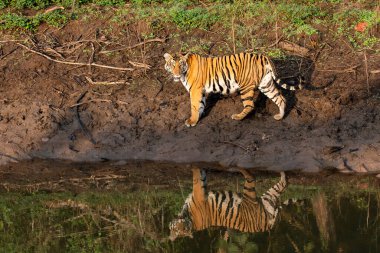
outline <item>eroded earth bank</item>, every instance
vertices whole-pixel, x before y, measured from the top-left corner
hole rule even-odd
[[[363,53],[354,52],[347,43],[326,37],[315,49],[303,41],[295,42],[310,50],[302,57],[293,52],[286,52],[288,56],[275,62],[279,72],[287,74],[297,72],[306,76],[309,84],[305,89],[294,92],[285,92],[290,105],[288,115],[281,121],[275,121],[272,116],[277,113],[276,105],[259,95],[256,100],[257,111],[241,122],[231,120],[231,115],[241,110],[242,104],[239,96],[210,99],[208,112],[195,128],[188,128],[183,124],[190,114],[190,100],[185,88],[179,83],[174,83],[165,72],[163,54],[179,52],[182,43],[197,43],[190,39],[194,37],[216,42],[208,48],[209,55],[221,55],[233,52],[230,46],[221,51],[225,38],[218,26],[209,31],[197,30],[172,36],[176,31],[170,27],[161,29],[157,37],[163,41],[150,41],[141,37],[141,33],[148,34],[151,28],[141,21],[108,30],[109,24],[104,21],[74,21],[59,29],[42,26],[34,36],[21,38],[21,43],[56,60],[100,64],[134,69],[132,72],[84,66],[62,64],[43,57],[14,42],[1,43],[0,63],[0,164],[34,158],[91,161],[113,160],[117,161],[140,160],[186,162],[215,162],[225,166],[236,166],[276,170],[281,169],[300,169],[310,173],[332,167],[342,171],[375,172],[380,170],[380,75],[375,70],[380,68],[379,56],[368,52],[365,58]],[[124,47],[131,48],[113,52],[103,52]],[[268,41],[276,41],[272,34],[268,34]],[[4,33],[3,40],[14,38]]]

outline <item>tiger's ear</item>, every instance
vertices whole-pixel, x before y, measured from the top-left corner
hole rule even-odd
[[[190,53],[188,53],[184,55],[182,54],[181,53],[180,58],[185,61],[187,61],[188,57],[189,57]]]
[[[167,61],[171,61],[173,58],[169,53],[165,53],[164,56],[165,60]]]

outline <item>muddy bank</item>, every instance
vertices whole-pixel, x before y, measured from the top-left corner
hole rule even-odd
[[[99,54],[102,44],[95,44],[93,53],[90,44],[83,46],[83,50],[77,53],[77,60],[84,62],[93,54],[93,60],[99,63],[125,67],[128,61],[143,62],[150,65],[150,69],[138,68],[131,72],[116,71],[97,68],[81,68],[55,63],[38,55],[25,51],[14,43],[3,44],[3,55],[13,52],[0,60],[0,164],[36,158],[51,159],[60,159],[84,162],[112,160],[117,161],[141,160],[182,162],[214,162],[224,166],[234,166],[275,170],[289,170],[298,169],[309,172],[315,172],[328,168],[336,168],[341,171],[366,172],[380,171],[380,78],[378,74],[370,75],[367,83],[363,59],[357,57],[347,45],[331,40],[329,47],[313,51],[308,59],[315,59],[310,66],[306,66],[309,70],[309,83],[312,88],[286,94],[290,105],[288,115],[280,122],[274,120],[272,116],[278,112],[274,104],[258,95],[256,112],[241,122],[233,121],[231,115],[241,110],[242,104],[239,96],[209,100],[210,107],[207,114],[195,128],[186,128],[184,122],[190,114],[189,96],[181,84],[171,82],[164,70],[162,53],[177,51],[179,40],[168,38],[165,43],[151,43],[144,45],[144,55],[142,59],[139,47],[112,55]],[[55,45],[63,45],[80,37],[84,38],[93,36],[89,31],[99,28],[102,24],[83,24],[79,22],[73,22],[61,29],[46,29],[43,36],[37,35],[34,43],[54,48],[46,37],[54,38]],[[119,44],[133,45],[139,42],[139,36],[117,37]],[[90,77],[95,81],[108,81],[125,80],[126,84],[102,85],[91,84],[85,77]],[[380,66],[379,55],[369,55],[368,68],[377,70]],[[215,36],[205,31],[198,31],[196,36],[216,40]],[[292,59],[284,59],[278,69],[292,65]],[[350,66],[358,66],[355,71],[338,71]],[[215,55],[221,55],[214,47],[209,53]],[[161,35],[166,38],[169,31],[163,30]],[[180,40],[187,41],[184,35]]]

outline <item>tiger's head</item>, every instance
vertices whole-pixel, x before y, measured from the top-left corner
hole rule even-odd
[[[193,238],[193,234],[192,223],[190,219],[186,218],[180,218],[182,217],[175,219],[169,224],[170,234],[169,238],[172,242],[173,241],[178,237],[188,237]]]
[[[176,60],[170,54],[166,53],[165,52],[164,57],[166,62],[165,64],[165,68],[168,72],[172,74],[173,76],[174,81],[177,82],[184,79],[188,70],[189,66],[187,62],[187,61],[189,54],[184,55],[180,55]]]

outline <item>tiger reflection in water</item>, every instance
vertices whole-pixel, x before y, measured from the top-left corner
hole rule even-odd
[[[186,200],[182,209],[177,218],[172,221],[169,226],[170,230],[170,240],[174,240],[178,237],[193,237],[193,231],[197,231],[213,227],[220,227],[238,230],[242,232],[260,232],[269,231],[273,226],[276,220],[280,203],[279,199],[280,195],[285,189],[287,185],[285,173],[281,172],[281,180],[272,187],[260,197],[256,197],[256,180],[247,170],[243,169],[239,170],[243,175],[245,179],[243,196],[234,192],[226,191],[222,192],[216,191],[207,192],[206,187],[206,175],[205,171],[198,168],[193,168],[193,190]]]

